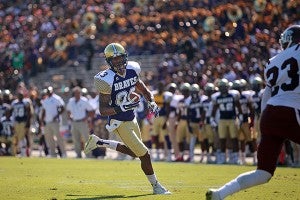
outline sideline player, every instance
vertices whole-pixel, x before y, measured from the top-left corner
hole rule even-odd
[[[180,91],[183,96],[182,97],[179,101],[176,112],[177,119],[176,138],[177,143],[179,148],[179,157],[176,157],[175,160],[177,162],[182,162],[184,161],[185,145],[189,148],[190,140],[190,135],[188,124],[188,108],[190,104],[191,99],[190,94],[190,84],[186,82],[180,85]],[[185,161],[189,162],[191,158],[189,158]]]
[[[200,131],[200,127],[203,123],[202,122],[204,118],[203,113],[203,107],[202,103],[204,99],[208,97],[205,96],[200,94],[200,88],[198,84],[195,83],[191,85],[190,90],[191,98],[190,103],[188,109],[188,126],[190,134],[190,141],[189,152],[190,150],[189,157],[189,162],[194,162],[194,157],[195,145],[197,140],[197,138],[200,143],[201,153],[200,162],[202,162],[204,158],[204,153],[208,152],[208,141],[203,135],[202,131]]]
[[[227,133],[229,134],[232,147],[232,154],[230,154],[229,163],[234,164],[238,164],[238,130],[236,124],[236,119],[238,115],[242,113],[239,100],[240,96],[237,91],[229,90],[229,83],[227,79],[221,79],[218,83],[219,92],[212,98],[213,108],[211,118],[211,124],[213,127],[216,122],[215,120],[217,111],[219,108],[220,115],[220,119],[218,125],[218,132],[220,144],[221,152],[220,156],[215,163],[220,164],[226,164],[226,147],[228,150],[228,146],[226,142]],[[238,114],[237,113],[238,110]]]
[[[300,86],[300,25],[294,25],[287,28],[281,35],[279,42],[283,50],[281,53],[270,59],[264,71],[266,85],[262,101],[261,129],[261,140],[258,149],[258,162],[257,169],[249,172],[244,173],[239,176],[218,189],[209,189],[206,195],[206,199],[211,200],[217,200],[222,199],[241,190],[251,187],[266,183],[271,179],[275,171],[278,158],[284,141],[288,139],[296,143],[300,144]]]
[[[122,139],[123,143],[113,140],[105,140],[101,139],[95,135],[90,135],[89,139],[85,146],[85,152],[86,154],[99,146],[110,148],[117,151],[134,157],[138,157],[141,161],[141,167],[144,173],[153,187],[153,194],[171,194],[168,190],[159,183],[153,169],[150,156],[148,149],[141,140],[141,133],[133,110],[138,106],[139,102],[129,99],[130,93],[136,90],[147,100],[149,108],[153,113],[158,114],[159,109],[151,93],[139,76],[141,71],[140,66],[137,62],[127,60],[127,54],[124,47],[118,43],[111,43],[104,50],[106,61],[110,67],[109,69],[99,72],[94,78],[95,87],[98,89],[99,95],[99,108],[102,116],[109,116],[109,121],[106,128],[111,132],[117,135]]]
[[[154,118],[153,127],[153,132],[152,141],[154,145],[155,143],[156,149],[156,153],[154,159],[156,161],[160,161],[160,154],[159,150],[162,149],[164,150],[164,158],[161,160],[164,160],[168,162],[172,162],[171,155],[171,143],[169,135],[167,129],[167,123],[169,112],[170,102],[172,98],[173,94],[169,91],[165,91],[165,87],[163,83],[164,82],[159,82],[157,86],[157,90],[153,92],[154,99],[159,108],[159,117]]]

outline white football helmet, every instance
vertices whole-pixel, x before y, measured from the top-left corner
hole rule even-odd
[[[293,25],[289,27],[281,34],[281,36],[279,40],[280,45],[283,50],[292,46],[300,43],[300,25]]]

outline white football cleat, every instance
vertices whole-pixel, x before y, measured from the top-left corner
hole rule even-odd
[[[215,189],[209,189],[206,193],[206,200],[222,200],[219,195],[218,191]]]
[[[170,195],[172,193],[169,191],[158,182],[154,185],[153,186],[153,194]]]
[[[84,149],[84,153],[87,154],[91,152],[91,151],[95,149],[99,146],[102,146],[100,145],[99,144],[99,140],[101,143],[101,139],[97,136],[93,134],[91,135],[90,135],[88,140],[85,145]]]

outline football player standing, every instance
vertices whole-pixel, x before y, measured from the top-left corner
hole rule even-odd
[[[153,133],[152,140],[156,146],[156,156],[153,158],[157,161],[161,160],[160,159],[160,153],[159,151],[162,147],[164,150],[164,159],[169,162],[172,161],[171,158],[171,143],[167,128],[167,122],[168,118],[167,117],[169,114],[169,106],[173,95],[172,93],[168,91],[164,91],[165,89],[163,82],[159,82],[157,88],[157,90],[153,92],[154,99],[159,108],[159,117],[154,118],[153,127]]]
[[[109,131],[119,136],[124,143],[113,140],[107,140],[101,139],[95,135],[91,134],[84,150],[87,155],[92,150],[98,147],[106,147],[131,156],[134,157],[138,157],[141,161],[141,167],[144,173],[153,187],[153,194],[171,194],[168,190],[159,183],[153,169],[150,156],[148,149],[142,141],[141,138],[141,133],[135,116],[134,109],[138,106],[139,102],[129,98],[130,94],[135,90],[144,96],[148,103],[149,109],[158,116],[159,109],[150,90],[146,86],[139,76],[141,71],[140,65],[136,62],[132,61],[128,61],[125,49],[120,43],[112,43],[105,47],[104,53],[106,60],[110,68],[100,72],[94,77],[94,83],[99,93],[99,108],[102,116],[109,116],[109,120],[107,126],[106,126]]]
[[[202,130],[203,134],[207,139],[209,144],[209,147],[213,147],[211,151],[216,153],[217,158],[219,153],[220,155],[219,138],[216,129],[216,127],[212,127],[210,123],[210,119],[213,106],[212,101],[212,96],[215,92],[215,87],[213,83],[207,83],[204,87],[204,94],[205,98],[202,103],[203,109],[203,114],[205,117],[203,124]],[[208,147],[207,156],[207,163],[214,163],[214,162],[211,157],[211,152],[209,152],[209,148]]]
[[[201,153],[200,162],[202,162],[204,158],[204,154],[209,151],[208,150],[209,146],[208,145],[208,141],[203,135],[202,131],[200,131],[200,127],[203,123],[202,122],[204,118],[203,113],[203,107],[202,103],[204,99],[205,101],[206,96],[200,94],[200,88],[198,84],[195,83],[191,85],[190,90],[191,98],[190,103],[188,109],[188,124],[189,132],[191,133],[190,137],[189,158],[188,162],[194,162],[194,156],[195,146],[197,139],[199,140],[201,149]]]
[[[206,199],[213,200],[217,200],[222,199],[241,190],[251,187],[266,183],[271,179],[276,168],[278,157],[281,151],[282,146],[285,140],[290,140],[296,143],[300,144],[300,72],[300,25],[292,25],[283,32],[279,41],[283,51],[271,58],[265,68],[264,73],[266,85],[262,100],[262,112],[260,125],[261,129],[261,137],[260,144],[258,148],[258,160],[257,169],[249,172],[244,173],[239,176],[218,189],[209,189],[206,195]]]
[[[252,143],[253,162],[255,165],[256,163],[256,140],[253,140],[253,135],[251,134],[251,130],[253,127],[254,114],[254,110],[252,104],[251,96],[248,91],[243,91],[242,88],[242,84],[240,80],[236,80],[232,82],[232,84],[231,88],[238,91],[240,95],[240,99],[239,99],[241,107],[243,117],[242,118],[243,121],[239,121],[240,125],[238,132],[239,136],[238,137],[240,144],[241,155],[240,156],[240,164],[244,165],[245,163],[246,165],[246,151],[245,153],[246,142],[248,142]],[[249,117],[250,119],[250,124],[249,121]]]
[[[232,144],[232,153],[230,156],[229,162],[233,164],[238,164],[238,131],[236,123],[236,119],[238,115],[242,113],[241,110],[240,101],[239,103],[240,95],[235,91],[229,91],[229,83],[227,79],[221,79],[218,83],[219,92],[214,95],[212,99],[213,105],[212,115],[211,120],[211,124],[213,127],[216,122],[216,115],[218,108],[220,113],[220,119],[218,125],[218,132],[220,144],[221,153],[219,158],[216,163],[219,164],[226,164],[226,148],[229,148],[226,144],[226,139],[228,131],[229,131],[230,140]],[[235,111],[238,110],[238,113]]]
[[[190,84],[186,82],[180,85],[180,90],[182,94],[182,99],[179,100],[178,105],[176,112],[177,119],[176,138],[177,143],[179,148],[179,156],[175,158],[176,163],[177,162],[182,162],[184,161],[185,143],[188,147],[190,143],[190,136],[188,124],[188,108],[191,100],[190,91]],[[189,157],[188,160],[186,161],[189,161]]]

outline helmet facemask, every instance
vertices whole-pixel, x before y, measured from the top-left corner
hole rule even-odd
[[[281,34],[279,41],[280,44],[282,49],[284,50],[295,45],[300,43],[300,25],[293,25],[289,27]]]
[[[227,94],[229,89],[229,83],[227,79],[221,79],[218,83],[218,87],[221,94]]]
[[[292,43],[292,32],[291,32],[289,30],[285,31],[282,35],[281,33],[281,39],[280,37],[279,42],[281,46],[281,47],[283,50],[287,48],[289,48]]]
[[[127,55],[125,54],[126,55],[122,55],[109,58],[106,58],[106,60],[109,65],[114,72],[122,76],[124,76],[126,71],[127,61]]]

